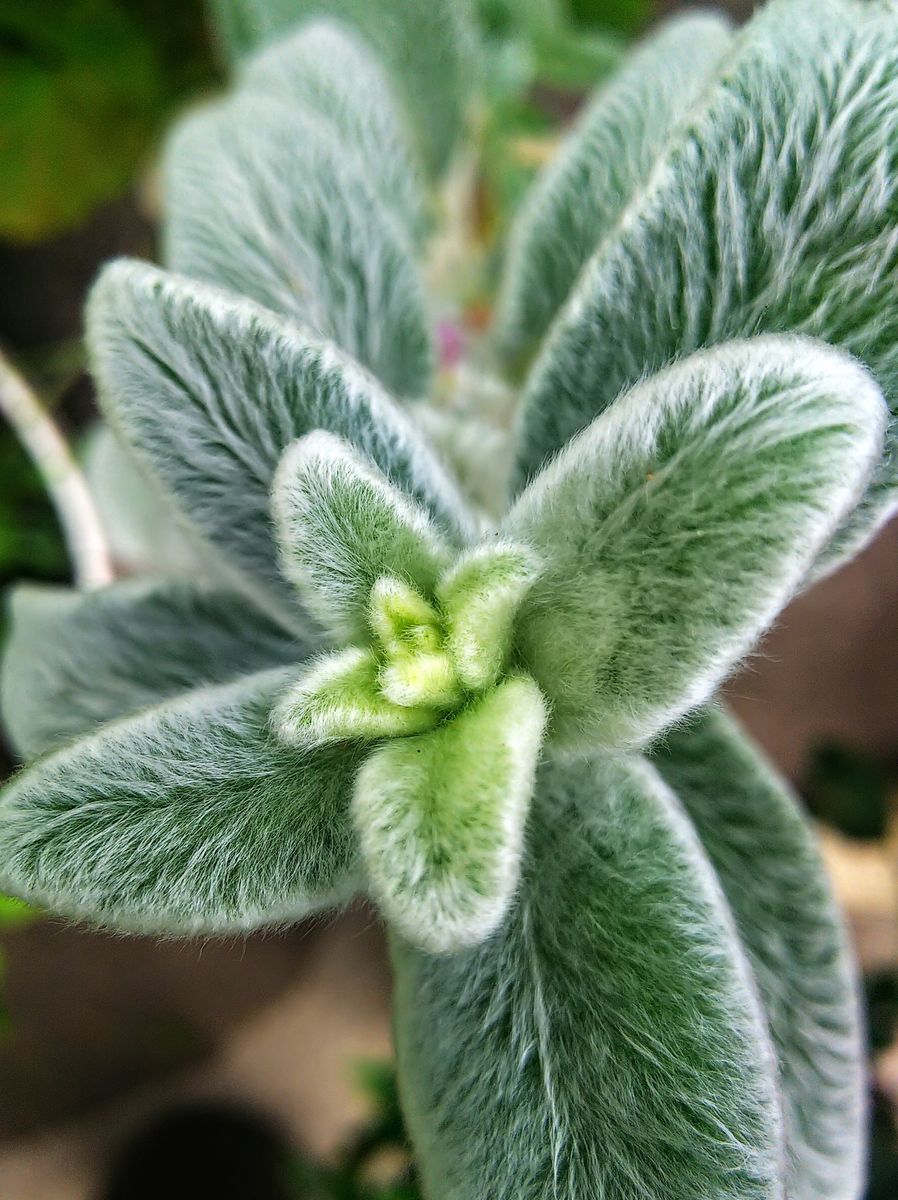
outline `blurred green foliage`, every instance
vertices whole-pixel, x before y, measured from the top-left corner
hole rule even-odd
[[[98,205],[125,192],[154,135],[182,95],[212,73],[199,0],[95,0],[0,0],[0,223],[0,239],[34,241],[78,224]]]
[[[64,578],[67,572],[66,554],[51,506],[38,475],[12,432],[6,426],[0,426],[0,555],[0,587],[4,588],[19,578],[55,580]]]

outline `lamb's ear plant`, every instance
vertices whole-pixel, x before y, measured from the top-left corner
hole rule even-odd
[[[88,306],[88,341],[102,409],[114,436],[197,545],[196,570],[118,583],[93,592],[25,588],[15,595],[3,683],[5,723],[29,764],[7,789],[0,810],[0,887],[62,914],[124,930],[216,934],[293,921],[365,894],[384,917],[393,951],[400,1092],[428,1200],[856,1200],[862,1190],[864,1085],[854,973],[811,832],[787,789],[720,707],[715,692],[793,596],[872,537],[898,498],[898,6],[891,0],[773,0],[739,33],[707,13],[661,26],[590,103],[536,188],[509,240],[495,326],[468,370],[435,376],[430,328],[452,296],[424,297],[424,268],[443,214],[435,182],[477,87],[476,34],[456,0],[217,0],[236,65],[232,93],[184,120],[167,147],[166,268],[121,261],[104,270]],[[490,420],[501,404],[476,412],[476,397],[515,394],[482,376],[487,364],[521,384],[516,417],[490,430],[490,474],[509,464],[508,504],[487,514],[464,495],[429,433]]]

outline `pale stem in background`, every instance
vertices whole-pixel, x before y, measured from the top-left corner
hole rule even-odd
[[[20,374],[0,354],[0,410],[9,422],[39,471],[57,513],[69,550],[76,582],[80,588],[93,589],[112,582],[114,574],[106,538],[95,504],[84,476],[67,441],[37,396]]]

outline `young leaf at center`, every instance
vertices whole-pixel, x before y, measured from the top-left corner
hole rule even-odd
[[[391,741],[373,753],[360,771],[355,787],[354,814],[372,891],[394,928],[414,944],[439,954],[481,941],[500,925],[516,889],[524,828],[546,717],[544,702],[534,682],[524,677],[511,677],[432,733]]]

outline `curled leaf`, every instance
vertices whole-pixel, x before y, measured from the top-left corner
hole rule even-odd
[[[372,652],[362,649],[351,649],[321,657],[280,699],[273,712],[272,721],[278,735],[286,744],[302,748],[309,748],[329,743],[359,739],[366,740],[419,733],[435,726],[437,718],[430,708],[405,706],[392,702],[384,693],[380,685],[378,660]]]
[[[380,470],[340,437],[319,430],[298,440],[287,450],[276,473],[272,491],[272,508],[284,574],[298,589],[303,602],[335,637],[358,640],[367,638],[372,588],[381,577],[392,574],[430,591],[450,558],[450,549],[427,511],[392,484]]]
[[[539,570],[537,556],[526,547],[499,540],[483,544],[466,553],[441,580],[437,591],[447,631],[447,645],[462,685],[473,691],[480,691],[495,684],[508,662],[512,646],[515,617]]]

